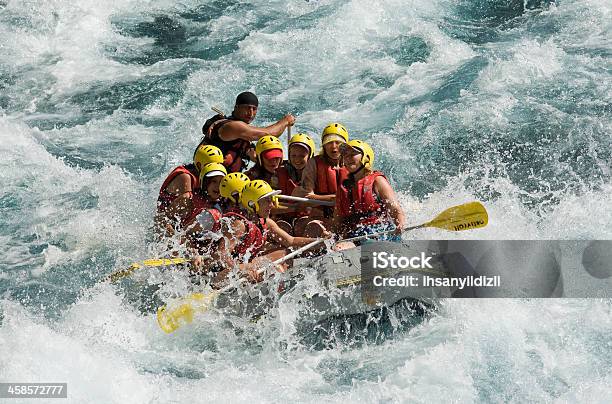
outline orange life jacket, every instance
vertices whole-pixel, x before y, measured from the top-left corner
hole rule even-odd
[[[373,187],[374,181],[381,176],[384,178],[384,174],[378,171],[374,171],[358,181],[351,186],[347,187],[349,179],[342,182],[336,193],[336,205],[339,216],[343,219],[343,223],[345,227],[349,227],[359,225],[369,225],[381,222],[387,218],[387,212],[385,206],[374,192]]]
[[[317,180],[315,184],[314,193],[320,195],[324,195],[335,194],[337,189],[337,184],[347,178],[349,172],[343,167],[335,168],[329,164],[326,158],[320,155],[314,157],[317,168]]]
[[[297,173],[295,169],[287,160],[284,164],[279,167],[276,171],[276,175],[278,179],[278,187],[282,192],[282,194],[291,196],[295,188],[299,186],[301,179],[297,177]]]
[[[296,169],[291,166],[289,162],[285,161],[284,165],[280,166],[276,171],[276,176],[278,180],[278,185],[277,189],[281,190],[283,195],[291,196],[293,192],[300,184],[300,178],[298,178]],[[279,214],[274,217],[275,220],[283,220],[288,222],[291,224],[295,218],[308,215],[308,211],[305,209]]]

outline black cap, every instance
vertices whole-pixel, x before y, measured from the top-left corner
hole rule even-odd
[[[248,92],[243,92],[238,95],[236,99],[235,105],[249,105],[258,106],[258,99],[256,95],[251,92],[246,91]]]

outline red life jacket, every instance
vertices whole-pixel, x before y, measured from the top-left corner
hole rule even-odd
[[[258,218],[259,223],[257,224],[248,219],[242,214],[234,212],[228,212],[223,215],[223,217],[233,217],[243,221],[246,227],[246,233],[235,248],[233,252],[233,255],[242,259],[248,251],[249,251],[251,259],[259,254],[262,250],[266,240],[267,227],[264,219]]]
[[[317,167],[317,180],[315,184],[314,193],[320,195],[324,195],[335,194],[337,190],[337,184],[347,178],[348,172],[345,167],[335,168],[329,164],[326,158],[320,155],[314,157]]]
[[[218,114],[207,120],[202,129],[204,136],[198,146],[205,145],[212,145],[218,147],[222,152],[224,156],[224,165],[227,169],[228,173],[241,171],[246,167],[246,163],[249,159],[246,153],[251,146],[251,142],[241,139],[237,139],[230,141],[225,141],[219,137],[219,129],[227,123],[233,120],[238,120],[231,116],[227,117]]]
[[[192,192],[198,188],[199,188],[199,180],[197,175],[195,166],[193,164],[185,165],[175,167],[164,181],[160,189],[157,202],[157,208],[158,212],[164,212],[179,195],[169,193],[166,189],[171,182],[179,175],[184,173],[189,175],[191,180],[191,186]]]
[[[204,196],[198,192],[194,192],[192,199],[193,206],[190,213],[181,221],[181,225],[185,226],[189,224],[196,219],[197,216],[205,210],[215,207],[215,202],[211,201]]]
[[[282,192],[282,194],[291,196],[295,188],[299,186],[300,182],[300,178],[297,178],[297,173],[295,169],[292,165],[291,167],[289,162],[285,162],[285,164],[281,165],[276,171],[276,175],[278,179],[278,187]]]
[[[298,178],[296,169],[287,161],[275,171],[278,181],[278,189],[282,190],[282,194],[291,196],[295,188],[297,188],[300,184],[300,178]],[[283,220],[292,223],[294,218],[301,217],[308,215],[308,211],[304,208],[303,210],[286,213],[283,213],[274,217],[274,219]]]
[[[261,166],[257,164],[245,172],[245,174],[251,180],[263,180],[267,182],[273,189],[278,189],[278,179],[276,174],[271,174]]]
[[[348,176],[348,171],[343,167],[335,168],[329,164],[327,159],[323,155],[318,155],[314,157],[317,167],[317,178],[315,183],[314,192],[315,194],[322,195],[336,194],[338,187],[337,183],[342,183]],[[325,218],[329,218],[333,216],[333,207],[322,207],[321,209]]]
[[[380,176],[385,177],[380,171],[375,171],[356,182],[350,189],[345,186],[345,182],[341,183],[336,194],[336,205],[339,215],[343,220],[345,227],[357,225],[369,225],[383,221],[386,217],[386,210],[385,206],[374,192],[373,185],[376,178]]]

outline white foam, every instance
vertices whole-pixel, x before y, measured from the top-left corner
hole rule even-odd
[[[98,172],[71,167],[49,153],[31,136],[36,131],[0,118],[0,152],[5,191],[10,192],[23,201],[22,210],[28,214],[21,222],[19,232],[24,236],[36,234],[36,243],[64,243],[68,249],[60,252],[54,247],[45,254],[54,264],[65,263],[72,259],[79,260],[97,248],[106,247],[133,252],[133,245],[138,245],[144,237],[148,223],[148,211],[153,202],[138,205],[133,202],[145,200],[141,197],[143,189],[116,166],[107,166]],[[82,209],[71,204],[72,198],[62,197],[67,193],[77,194],[90,191],[92,197],[97,198],[97,207],[90,209]],[[36,268],[36,273],[41,274],[47,266]],[[20,258],[25,260],[29,253]],[[28,189],[25,194],[22,187]]]
[[[261,95],[261,112],[279,117],[298,102],[316,101],[299,116],[298,125],[318,133],[329,121],[342,121],[356,137],[371,140],[379,161],[394,161],[395,180],[418,175],[418,149],[401,150],[409,140],[398,136],[417,130],[422,147],[454,139],[445,124],[462,125],[483,134],[504,133],[515,125],[511,112],[524,102],[528,90],[556,83],[594,83],[593,102],[606,103],[610,88],[597,69],[606,63],[602,56],[576,53],[584,45],[608,49],[610,3],[603,0],[562,2],[541,14],[562,28],[550,38],[537,38],[519,28],[500,31],[500,44],[469,45],[441,31],[439,22],[456,4],[448,1],[386,1],[375,5],[366,0],[275,3],[256,1],[254,8],[232,7],[220,18],[204,23],[180,21],[210,31],[200,39],[203,46],[248,33],[236,52],[212,61],[188,61],[199,66],[186,80],[184,97],[174,106],[154,102],[143,114],[171,120],[171,126],[158,130],[133,122],[133,111],[119,111],[71,128],[38,131],[22,123],[23,119],[45,118],[46,111],[33,113],[41,101],[57,104],[59,118],[80,118],[78,107],[64,104],[66,97],[97,86],[172,74],[183,68],[185,60],[163,61],[152,66],[124,65],[111,59],[105,48],[116,46],[126,54],[151,50],[152,39],[121,36],[110,23],[114,16],[150,21],[157,13],[171,15],[203,5],[198,1],[95,1],[11,1],[7,10],[32,22],[19,28],[1,25],[3,59],[17,78],[8,91],[21,106],[9,116],[0,116],[0,177],[4,195],[14,195],[20,205],[19,217],[1,218],[16,226],[15,234],[0,236],[1,262],[19,270],[0,272],[0,279],[26,286],[33,276],[46,277],[52,268],[75,265],[97,268],[97,252],[108,251],[119,262],[134,262],[145,254],[143,245],[163,172],[157,179],[132,175],[107,160],[129,156],[105,156],[112,142],[151,152],[151,158],[168,159],[166,166],[188,161],[211,104],[230,110],[237,92],[250,89]],[[1,301],[0,380],[69,382],[70,402],[204,402],[229,400],[242,402],[290,400],[302,402],[341,401],[603,401],[611,395],[607,340],[611,331],[610,301],[448,301],[433,318],[383,344],[310,352],[300,345],[297,333],[298,304],[284,300],[272,318],[253,324],[208,313],[171,336],[159,331],[153,314],[143,314],[126,302],[119,290],[107,284],[94,287],[56,317],[42,318],[12,301]],[[447,185],[421,199],[397,189],[410,224],[425,223],[450,206],[479,199],[486,188],[489,227],[473,231],[452,233],[424,228],[404,236],[410,238],[532,239],[537,238],[612,238],[611,186],[586,187],[572,194],[556,192],[557,204],[524,205],[524,198],[541,199],[542,193],[526,194],[493,158],[478,163],[482,171],[455,174],[443,179]],[[427,98],[461,66],[481,54],[490,62],[471,85],[460,90],[458,103],[443,106]],[[426,60],[406,66],[396,62],[387,45],[400,35],[422,38],[431,53]],[[65,148],[100,150],[100,156],[86,156],[94,168],[76,167],[55,156],[53,150]],[[611,123],[583,115],[569,131],[574,138],[595,127],[604,132]],[[162,293],[186,293],[186,277],[164,285]],[[86,196],[92,208],[81,208],[67,193]],[[567,113],[542,104],[551,117],[567,118]],[[419,131],[424,119],[438,113],[441,119]],[[299,19],[320,11],[319,19],[308,24]],[[604,160],[599,170],[609,177]],[[133,281],[147,280],[144,272]],[[594,139],[587,146],[596,149]]]
[[[122,351],[111,350],[101,344],[95,336],[91,339],[80,339],[69,336],[61,326],[56,331],[39,319],[31,318],[20,305],[3,302],[4,321],[0,329],[0,355],[3,359],[3,364],[0,368],[0,379],[5,380],[63,382],[68,383],[69,402],[151,402],[163,387],[164,376],[142,375],[126,357],[122,356]]]
[[[516,86],[531,86],[540,81],[555,79],[556,75],[563,71],[563,60],[565,53],[552,39],[542,43],[535,40],[526,39],[504,51],[512,55],[488,66],[479,77],[479,87],[488,92],[494,93],[506,88]]]

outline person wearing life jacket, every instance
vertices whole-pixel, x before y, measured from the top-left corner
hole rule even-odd
[[[243,92],[237,96],[233,113],[228,117],[218,114],[207,120],[202,129],[204,135],[199,145],[206,144],[213,145],[221,149],[224,156],[224,164],[229,172],[237,172],[243,170],[249,160],[254,160],[254,152],[251,142],[255,141],[264,136],[271,135],[277,137],[281,135],[285,129],[295,123],[294,115],[288,114],[275,123],[264,128],[249,126],[255,118],[258,108],[258,98],[252,92]]]
[[[261,138],[257,141],[255,149],[256,155],[256,164],[244,173],[252,180],[260,179],[268,182],[274,189],[278,189],[278,179],[276,173],[283,160],[283,145],[277,137],[269,135]]]
[[[245,173],[236,172],[234,173],[230,173],[223,178],[220,184],[221,204],[222,213],[235,212],[245,214],[246,212],[240,204],[240,195],[243,189],[250,181],[249,177]]]
[[[189,226],[194,223],[200,213],[205,210],[213,208],[221,212],[220,201],[221,194],[220,191],[220,183],[227,174],[227,170],[223,164],[217,162],[205,164],[200,171],[199,180],[199,187],[193,196],[190,212],[182,219],[182,226]]]
[[[347,177],[347,171],[342,165],[340,150],[340,146],[348,141],[349,137],[347,129],[339,123],[331,123],[323,129],[321,139],[323,147],[321,153],[309,160],[302,174],[301,186],[295,190],[295,195],[320,201],[335,202],[337,185]],[[333,215],[333,207],[323,207],[321,208],[312,208],[309,215],[310,220],[304,229],[305,234],[313,236],[325,230],[330,225]]]
[[[240,194],[245,185],[251,181],[244,173],[229,173],[222,178],[218,186],[218,192],[221,198],[214,205],[214,211],[208,208],[196,213],[196,222],[192,224],[191,230],[198,238],[209,238],[214,235],[208,233],[213,232],[218,232],[219,228],[219,221],[223,214],[232,213],[247,214],[247,212],[240,204]],[[215,182],[209,185],[214,186]],[[215,192],[214,187],[212,192]]]
[[[218,282],[223,278],[235,267],[236,262],[250,262],[250,266],[243,267],[252,281],[260,281],[262,278],[261,274],[255,274],[264,262],[269,262],[280,258],[288,253],[287,247],[300,247],[312,242],[315,238],[295,237],[282,230],[270,216],[271,210],[277,203],[276,197],[281,191],[272,189],[269,184],[262,180],[255,180],[250,182],[243,188],[240,198],[242,206],[247,210],[248,214],[230,213],[224,215],[220,222],[220,231],[223,236],[223,241],[218,244],[217,253],[219,257],[219,261],[225,268],[214,281]],[[270,250],[268,246],[281,245],[285,248]],[[332,233],[324,233],[323,237],[330,237]]]
[[[336,194],[336,203],[331,230],[344,238],[353,237],[389,230],[393,230],[386,239],[398,241],[405,223],[405,215],[390,184],[382,172],[373,170],[374,156],[373,149],[366,143],[360,140],[352,140],[341,146],[343,163],[348,172],[348,176],[339,184]]]
[[[221,224],[220,220],[224,217],[228,218],[235,214],[242,216],[248,215],[248,213],[240,204],[240,194],[245,185],[251,181],[244,173],[238,172],[226,174],[221,180],[218,187],[220,198],[218,205],[214,205],[216,209],[205,209],[197,215],[195,223],[190,228],[192,240],[192,245],[196,246],[197,252],[192,261],[192,272],[201,274],[210,273],[215,273],[221,271],[225,266],[218,263],[225,260],[217,254],[217,242],[220,237]]]
[[[202,230],[209,226],[202,221],[209,215],[212,216],[212,220],[215,221],[221,217],[220,196],[220,184],[222,180],[228,173],[222,163],[210,163],[205,165],[200,172],[199,180],[200,186],[194,194],[191,206],[191,210],[181,222],[181,228],[185,231],[184,236],[181,240],[181,244],[185,244],[188,248],[192,249],[198,254],[204,250],[208,249],[211,243],[211,237]]]
[[[262,180],[267,182],[274,189],[280,189],[279,178],[277,172],[280,168],[283,158],[283,145],[277,137],[271,136],[264,136],[257,141],[256,148],[257,163],[245,173],[251,180]],[[293,233],[292,224],[284,220],[278,221],[279,215],[294,210],[283,206],[273,207],[271,215],[284,230],[291,234]]]
[[[160,189],[157,202],[157,211],[155,217],[155,229],[159,236],[171,236],[174,232],[174,227],[182,222],[192,210],[194,193],[200,186],[199,181],[200,172],[203,166],[209,163],[223,163],[223,155],[221,150],[216,147],[208,145],[202,145],[196,150],[193,160],[193,164],[186,164],[174,168],[164,181]]]
[[[276,176],[278,185],[276,188],[281,190],[283,195],[295,196],[294,193],[301,183],[302,173],[309,160],[314,157],[315,148],[315,144],[313,140],[309,135],[302,133],[298,133],[291,137],[289,142],[288,159],[281,166],[276,169]],[[309,220],[308,215],[311,209],[303,204],[297,203],[289,206],[290,211],[286,213],[282,213],[274,217],[278,224],[289,233],[295,235],[303,235],[305,227]]]

